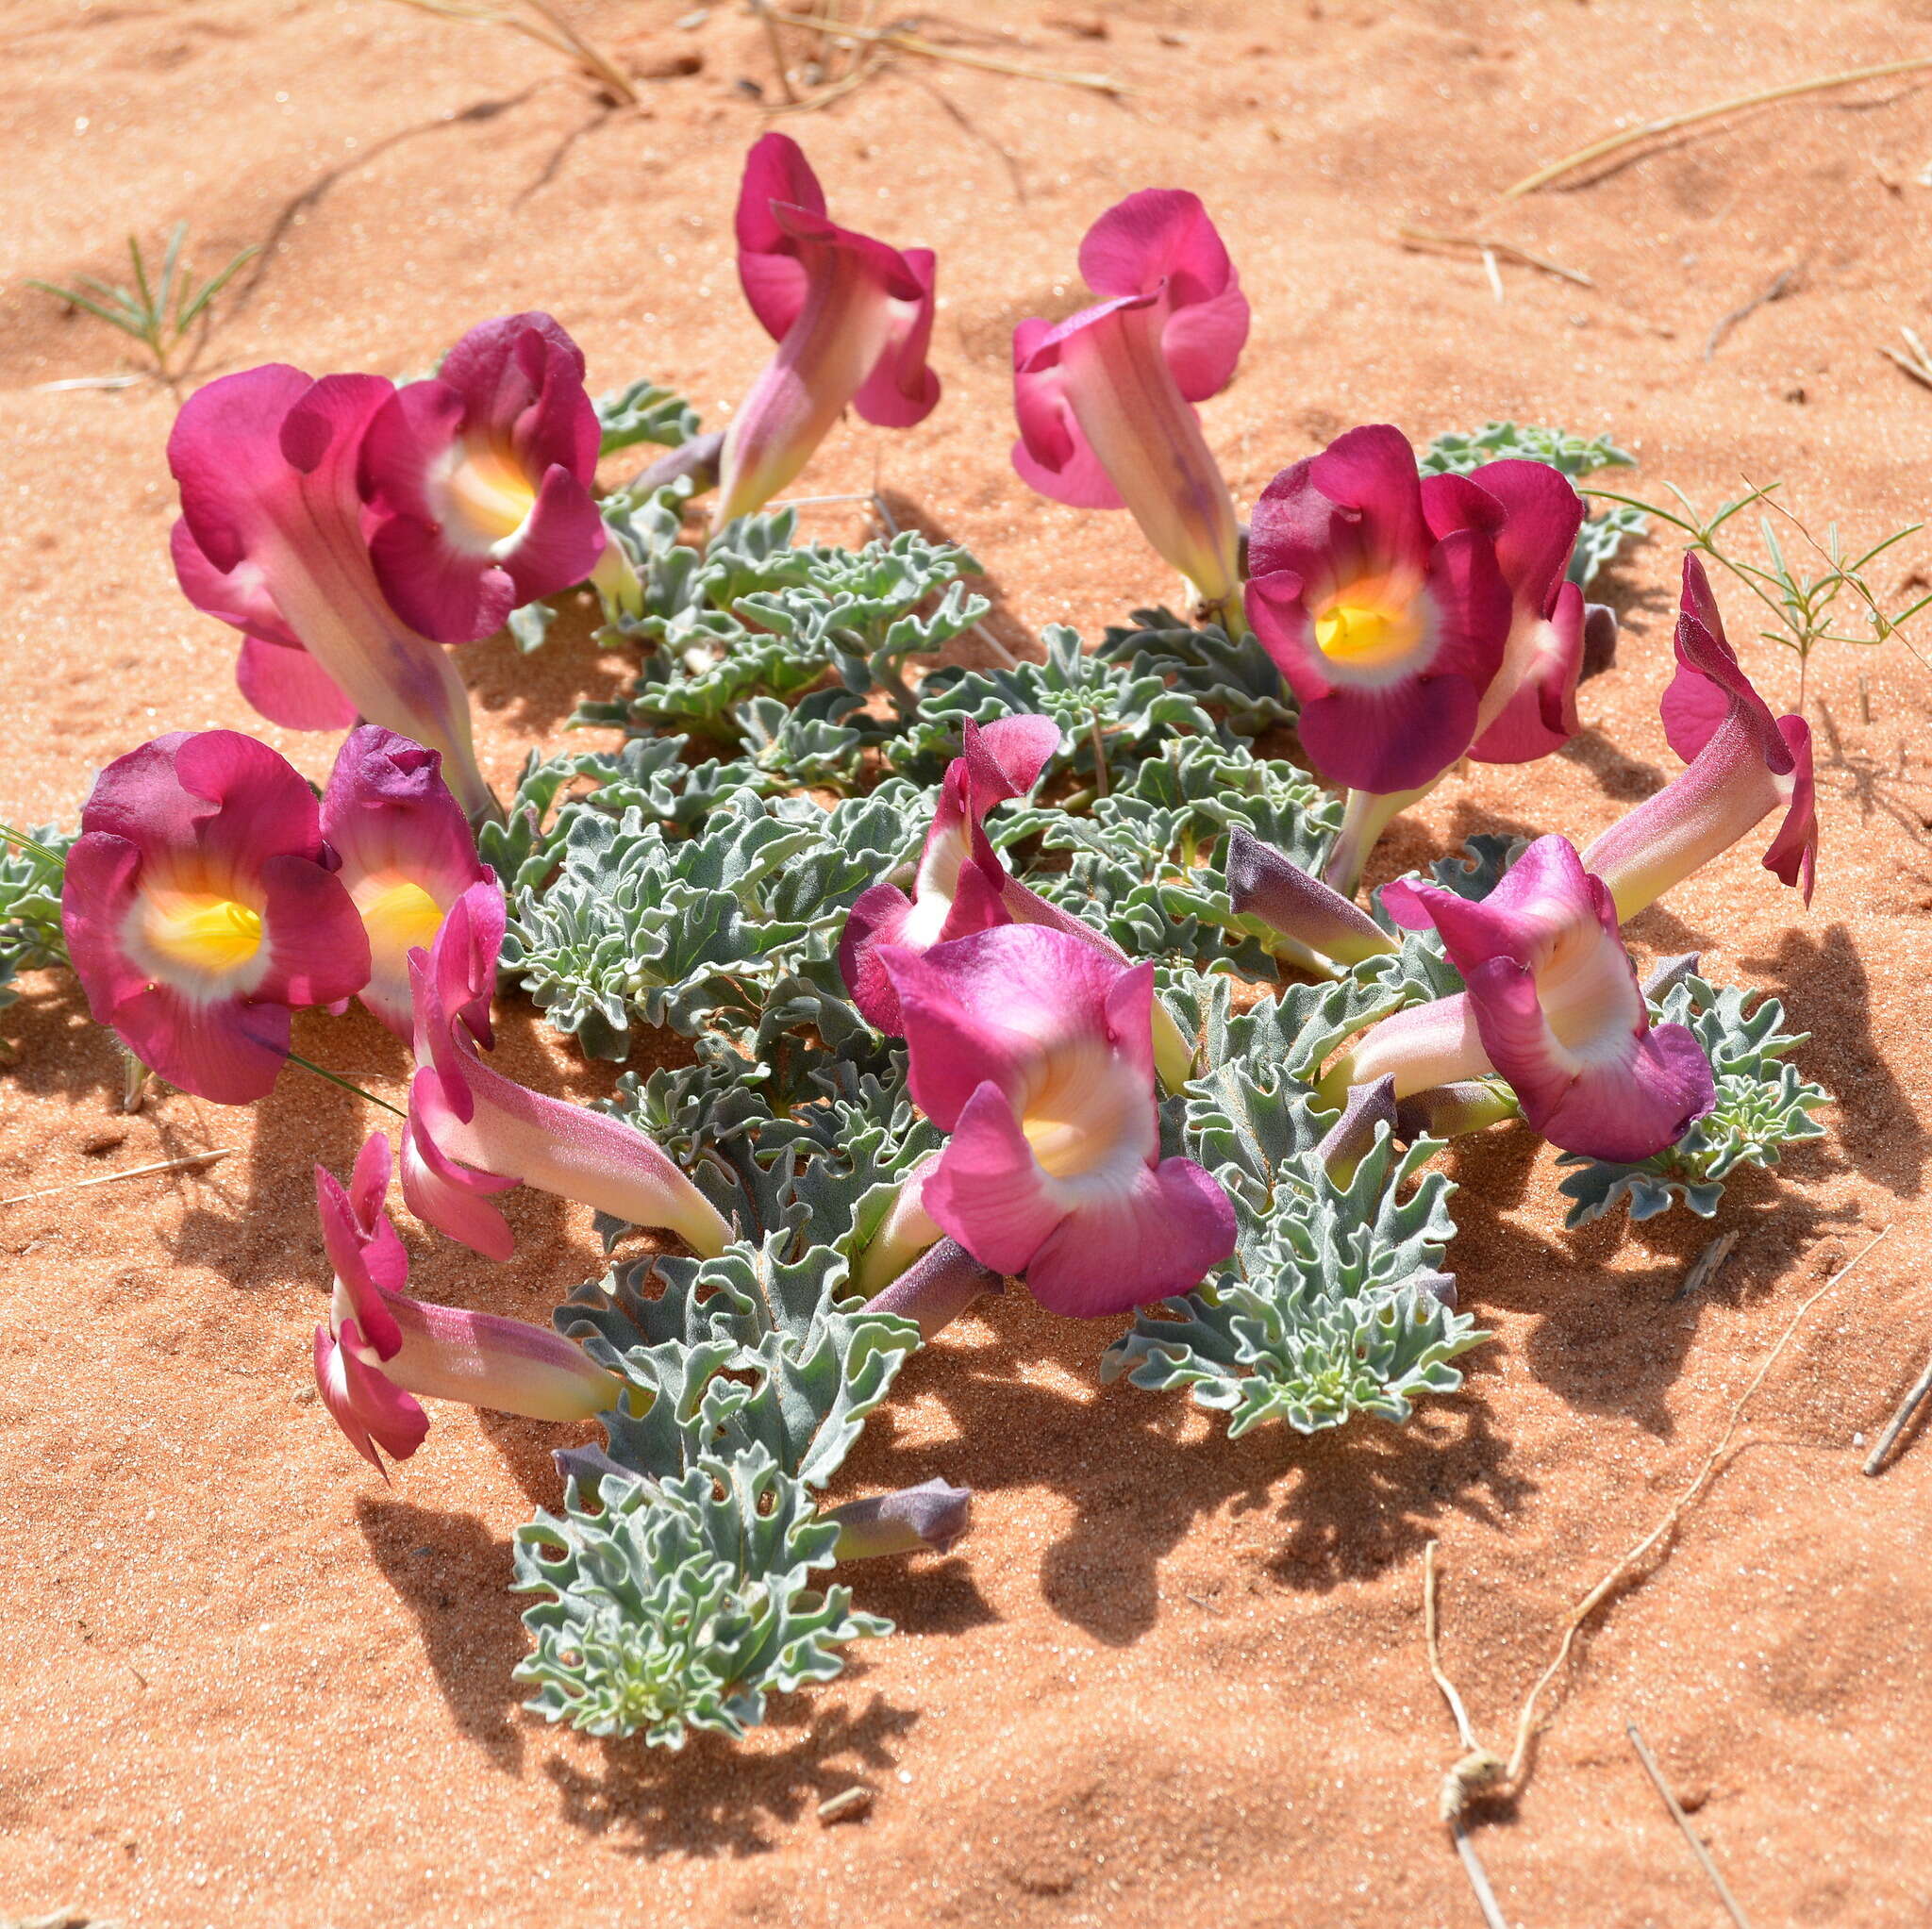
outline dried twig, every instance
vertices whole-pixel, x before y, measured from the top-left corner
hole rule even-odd
[[[1799,1306],[1731,1408],[1724,1429],[1689,1485],[1657,1523],[1620,1557],[1567,1615],[1556,1655],[1531,1688],[1519,1713],[1511,1752],[1506,1762],[1478,1742],[1441,1666],[1436,1648],[1435,1568],[1432,1542],[1425,1551],[1424,1576],[1424,1625],[1432,1671],[1452,1705],[1466,1752],[1445,1779],[1441,1806],[1445,1821],[1455,1825],[1473,1798],[1507,1790],[1518,1794],[1525,1782],[1539,1700],[1567,1664],[1579,1630],[1635,1565],[1674,1529],[1687,1510],[1703,1493],[1725,1459],[1745,1409],[1811,1309],[1881,1242],[1891,1228],[1883,1228]]]
[[[1874,1477],[1881,1470],[1890,1451],[1918,1410],[1932,1394],[1932,1360],[1928,1360],[1925,1370],[1907,1391],[1871,1454],[1863,1464],[1863,1473]]]
[[[1489,1929],[1509,1929],[1507,1919],[1504,1916],[1472,1840],[1458,1817],[1450,1822],[1452,1838],[1475,1897]]]
[[[231,1155],[233,1148],[212,1150],[103,1174],[0,1200],[1,1206],[63,1194],[75,1190],[137,1177],[181,1171],[210,1164]]]
[[[1910,353],[1904,355],[1885,344],[1879,344],[1879,352],[1910,377],[1926,387],[1932,388],[1932,357],[1922,338],[1909,326],[1902,326],[1900,332]]]
[[[1505,191],[1501,198],[1507,201],[1531,193],[1578,168],[1657,136],[1750,108],[1890,75],[1932,69],[1932,56],[1923,56],[1762,90],[1717,104],[1657,119],[1607,136],[1532,173]]]
[[[768,0],[748,0],[752,10],[758,19],[770,51],[779,85],[787,103],[795,107],[801,103],[790,76],[788,59],[777,24]]]
[[[1708,363],[1713,359],[1717,348],[1729,331],[1761,307],[1777,301],[1790,292],[1803,263],[1792,263],[1780,270],[1763,291],[1719,320],[1707,339],[1702,358]]]
[[[1115,97],[1138,94],[1141,91],[1106,75],[1077,73],[1039,68],[928,41],[900,26],[877,28],[808,15],[786,13],[784,19],[786,26],[813,30],[828,37],[853,39],[932,59],[947,61],[1021,78],[1085,89]]]
[[[1626,1721],[1626,1733],[1641,1763],[1719,1897],[1737,1929],[1752,1929],[1747,1918],[1664,1778],[1657,1761],[1634,1721]]]
[[[1582,287],[1593,289],[1597,284],[1587,274],[1565,266],[1510,241],[1488,235],[1460,235],[1405,225],[1396,230],[1397,239],[1413,249],[1466,249],[1488,255],[1500,256]]]

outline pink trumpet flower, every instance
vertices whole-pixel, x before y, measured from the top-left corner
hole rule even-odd
[[[910,1056],[910,1088],[916,1104],[951,1138],[922,1185],[923,1209],[974,1259],[999,1274],[1024,1274],[1038,1300],[1056,1312],[1085,1317],[1118,1312],[1155,1297],[1190,1289],[1235,1248],[1234,1208],[1216,1180],[1191,1160],[1160,1157],[1151,1038],[1152,966],[1123,967],[1069,933],[1008,924],[944,942],[924,953],[887,946],[880,956],[900,1001]]]
[[[507,1258],[514,1248],[509,1227],[487,1198],[523,1183],[589,1206],[632,1224],[671,1229],[705,1256],[719,1255],[734,1237],[730,1226],[649,1137],[615,1117],[531,1091],[486,1064],[476,1046],[490,1041],[488,1012],[504,926],[504,896],[494,880],[471,886],[447,912],[431,948],[409,954],[417,1071],[412,1080],[403,1159],[403,1193],[417,1218],[492,1258]]]
[[[1782,824],[1761,862],[1786,884],[1800,889],[1807,906],[1814,888],[1818,837],[1810,734],[1807,723],[1795,714],[1774,719],[1728,644],[1705,570],[1695,555],[1685,556],[1681,609],[1674,640],[1678,669],[1661,702],[1668,740],[1690,768],[1593,841],[1583,861],[1609,886],[1621,919],[1631,917],[1746,835],[1766,816],[1783,806]]]
[[[441,752],[453,790],[472,817],[495,807],[475,758],[467,695],[444,649],[403,622],[382,593],[364,536],[357,471],[364,435],[394,391],[382,377],[344,374],[313,380],[293,367],[273,363],[211,381],[184,405],[169,441],[167,457],[179,486],[182,514],[172,534],[173,557],[182,589],[195,606],[243,632],[237,676],[244,696],[269,720],[291,728],[340,731],[363,717]]]
[[[472,885],[490,882],[493,874],[479,859],[472,827],[441,776],[441,755],[376,725],[365,725],[350,732],[338,755],[321,807],[322,835],[341,864],[337,873],[355,902],[369,940],[371,970],[360,1000],[384,1024],[407,1041],[414,1036],[408,956],[413,949],[431,946],[446,911]]]
[[[1009,920],[999,900],[1005,873],[983,833],[984,819],[996,805],[1029,792],[1060,744],[1059,727],[1044,715],[1020,714],[979,725],[970,718],[964,723],[964,753],[949,764],[914,877],[912,897],[890,881],[872,887],[856,899],[841,940],[841,970],[862,1016],[883,1033],[897,1035],[902,1029],[898,1000],[879,956],[883,946],[920,949]],[[991,859],[993,876],[973,861],[978,844]]]
[[[1420,477],[1412,449],[1397,428],[1374,424],[1352,430],[1275,477],[1256,506],[1251,531],[1247,614],[1255,633],[1300,699],[1299,735],[1315,771],[1332,783],[1372,793],[1401,792],[1427,784],[1461,756],[1474,739],[1485,694],[1500,669],[1511,626],[1511,600],[1491,540],[1502,510],[1464,477]]]
[[[1384,908],[1409,929],[1434,925],[1467,986],[1466,992],[1393,1014],[1369,1029],[1329,1078],[1359,1085],[1392,1076],[1395,1099],[1494,1073],[1509,1083],[1529,1123],[1559,1148],[1606,1160],[1640,1161],[1675,1142],[1716,1102],[1711,1068],[1692,1032],[1676,1023],[1652,1026],[1606,884],[1589,873],[1567,840],[1548,835],[1527,847],[1488,898],[1474,903],[1436,887],[1401,880],[1383,889]]]
[[[941,384],[926,363],[934,313],[935,258],[929,249],[899,250],[828,221],[824,191],[797,142],[775,131],[762,136],[748,154],[736,217],[739,277],[757,319],[780,346],[731,423],[723,450],[717,526],[760,507],[796,476],[848,404],[866,421],[886,427],[908,427],[924,420],[938,403]]]
[[[487,322],[472,329],[448,352],[436,375],[392,392],[369,422],[361,451],[358,483],[372,511],[369,546],[375,574],[390,604],[415,629],[442,642],[458,643],[493,634],[518,606],[580,583],[596,568],[609,540],[591,491],[600,445],[600,425],[585,387],[585,358],[568,334],[547,314],[533,311]]]
[[[1239,527],[1225,482],[1207,446],[1193,405],[1219,393],[1230,381],[1249,327],[1249,308],[1228,254],[1198,197],[1182,190],[1146,190],[1129,196],[1097,219],[1080,245],[1079,269],[1101,301],[1058,324],[1033,318],[1019,323],[1014,335],[1015,405],[1021,432],[1011,458],[1022,478],[1048,498],[1076,507],[1130,509],[1152,546],[1188,579],[1203,603],[1225,609],[1240,591]]]
[[[365,1141],[347,1189],[324,1167],[315,1168],[318,1211],[335,1281],[329,1322],[315,1332],[313,1369],[322,1401],[351,1444],[387,1478],[382,1455],[408,1458],[425,1438],[429,1422],[415,1395],[451,1400],[540,1420],[584,1420],[617,1404],[621,1383],[555,1330],[511,1319],[418,1302],[405,1296],[408,1257],[384,1207],[391,1172],[390,1141],[379,1132]]]
[[[1341,837],[1328,866],[1329,881],[1351,891],[1373,843],[1398,812],[1423,796],[1463,754],[1487,762],[1527,762],[1559,748],[1576,730],[1575,690],[1582,667],[1585,614],[1581,592],[1565,575],[1584,507],[1573,486],[1551,465],[1515,459],[1486,464],[1468,475],[1416,476],[1413,452],[1397,429],[1383,424],[1348,432],[1323,453],[1278,475],[1257,507],[1251,543],[1250,624],[1302,701],[1301,737],[1317,772],[1351,790]]]
[[[291,1008],[347,999],[369,979],[370,949],[355,904],[332,867],[310,789],[285,758],[252,737],[219,730],[164,736],[118,759],[102,772],[83,810],[80,837],[67,856],[62,916],[69,950],[96,1020],[116,1029],[138,1058],[171,1084],[214,1102],[243,1105],[267,1093],[290,1052]]]

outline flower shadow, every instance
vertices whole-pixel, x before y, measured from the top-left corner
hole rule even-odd
[[[510,1542],[493,1538],[475,1516],[425,1507],[397,1499],[364,1496],[357,1502],[357,1521],[375,1561],[414,1617],[424,1652],[452,1715],[464,1735],[478,1745],[499,1770],[514,1773],[522,1765],[525,1737],[516,1710],[522,1690],[510,1676],[527,1645],[508,1587],[513,1564]]]
[[[1836,922],[1819,937],[1799,929],[1787,929],[1774,956],[1740,960],[1745,970],[1765,974],[1783,1002],[1790,1026],[1812,1032],[1812,1043],[1801,1052],[1801,1064],[1816,1066],[1837,1105],[1835,1139],[1859,1174],[1903,1197],[1916,1196],[1923,1189],[1928,1138],[1910,1098],[1887,1062],[1872,1029],[1871,976],[1847,925]]]

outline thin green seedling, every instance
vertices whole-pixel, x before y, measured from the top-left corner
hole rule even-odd
[[[26,285],[68,303],[143,343],[153,359],[153,373],[171,387],[185,371],[175,358],[195,324],[208,315],[212,302],[243,265],[261,252],[256,244],[244,249],[215,275],[198,286],[181,262],[189,224],[177,222],[166,240],[158,274],[151,280],[139,239],[130,233],[127,241],[134,277],[134,288],[111,286],[90,276],[77,277],[78,288],[66,288],[33,278]]]
[[[1903,628],[1932,602],[1931,591],[1895,611],[1887,612],[1866,577],[1870,567],[1878,557],[1925,526],[1920,522],[1898,528],[1849,557],[1836,523],[1828,525],[1822,543],[1774,495],[1781,484],[1753,486],[1707,518],[1675,484],[1664,485],[1681,505],[1681,513],[1636,496],[1584,487],[1580,493],[1641,509],[1676,527],[1690,539],[1689,548],[1708,557],[1754,594],[1771,614],[1775,625],[1757,632],[1763,639],[1791,651],[1799,659],[1798,711],[1805,708],[1810,654],[1821,641],[1874,648],[1895,638],[1924,667],[1924,663]],[[1720,534],[1741,511],[1760,504],[1774,514],[1759,514],[1758,528],[1768,566],[1752,560],[1719,541]],[[1826,567],[1817,574],[1806,574],[1790,566],[1772,515],[1781,516],[1804,536]],[[1847,591],[1863,607],[1872,633],[1861,634],[1844,626],[1840,600]]]

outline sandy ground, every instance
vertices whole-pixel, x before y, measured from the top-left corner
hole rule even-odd
[[[325,1277],[305,1173],[314,1157],[344,1170],[367,1123],[356,1102],[294,1073],[251,1115],[179,1099],[118,1118],[113,1055],[67,983],[42,982],[1,1018],[0,1197],[213,1145],[236,1154],[206,1172],[66,1193],[1,1209],[0,1916],[72,1906],[147,1929],[208,1923],[1474,1924],[1476,1907],[1433,1812],[1455,1737],[1423,1664],[1421,1550],[1441,1538],[1447,1660],[1486,1738],[1500,1743],[1571,1603],[1683,1487],[1800,1300],[1879,1226],[1890,1238],[1810,1316],[1752,1409],[1752,1445],[1580,1646],[1524,1798],[1478,1838],[1509,1921],[1624,1929],[1724,1919],[1624,1737],[1639,1721],[1755,1924],[1920,1925],[1932,1919],[1932,1441],[1874,1482],[1857,1466],[1932,1338],[1926,1255],[1928,675],[1907,654],[1825,650],[1812,671],[1826,849],[1809,918],[1740,851],[1641,922],[1642,949],[1702,948],[1715,975],[1775,988],[1814,1038],[1801,1063],[1840,1095],[1828,1139],[1726,1198],[1739,1250],[1710,1291],[1675,1297],[1702,1222],[1561,1233],[1548,1157],[1508,1134],[1457,1154],[1463,1296],[1496,1331],[1465,1389],[1407,1428],[1226,1440],[1177,1400],[1094,1384],[1102,1334],[1010,1301],[914,1361],[848,1470],[852,1492],[944,1474],[979,1491],[974,1535],[952,1559],[863,1572],[858,1595],[902,1629],[738,1749],[699,1741],[678,1758],[555,1736],[518,1711],[508,1536],[556,1488],[543,1429],[452,1409],[386,1491],[304,1391]],[[1616,434],[1701,499],[1780,476],[1806,520],[1868,537],[1922,513],[1932,402],[1875,352],[1926,315],[1932,88],[1906,79],[1735,117],[1491,216],[1496,190],[1607,128],[1769,83],[1932,49],[1925,0],[1757,6],[1321,0],[1285,7],[976,7],[1022,61],[1112,71],[1144,91],[1124,101],[908,60],[822,112],[792,119],[843,220],[941,252],[942,407],[913,433],[841,429],[806,476],[815,494],[886,486],[986,559],[1008,640],[1172,593],[1129,523],[1040,503],[1008,470],[1010,324],[1074,307],[1079,234],[1122,191],[1192,186],[1220,220],[1257,310],[1241,374],[1205,417],[1240,496],[1357,419],[1429,433],[1507,414]],[[163,728],[256,728],[319,776],[332,746],[261,726],[231,685],[232,637],[180,598],[166,562],[168,395],[45,390],[119,365],[119,341],[20,285],[118,269],[121,237],[189,217],[208,258],[264,240],[197,373],[273,359],[410,374],[476,319],[545,306],[582,341],[601,388],[650,372],[722,420],[766,352],[735,287],[728,227],[741,151],[767,123],[740,80],[772,76],[754,22],[726,6],[680,31],[685,0],[604,0],[576,10],[639,66],[698,68],[649,82],[643,111],[605,111],[540,48],[368,0],[15,0],[0,18],[3,815],[72,821],[98,764]],[[1392,869],[1485,823],[1590,835],[1674,768],[1656,719],[1677,552],[1653,543],[1622,577],[1623,660],[1584,692],[1588,731],[1558,759],[1449,784],[1384,853]],[[531,660],[491,641],[463,655],[494,780],[625,673],[575,626]],[[410,1232],[422,1291],[538,1319],[598,1261],[585,1214],[518,1194],[516,1261],[492,1270]],[[1500,307],[1476,262],[1402,252],[1391,230],[1483,224],[1593,277],[1589,289],[1507,265]],[[388,1037],[361,1019],[304,1023],[297,1040],[391,1094],[404,1068]],[[513,1008],[506,1053],[524,1075],[588,1095],[606,1084]],[[1796,679],[1727,597],[1753,669],[1788,704]],[[1704,353],[1710,328],[1795,262],[1795,286]],[[866,1821],[824,1829],[816,1803],[858,1782],[877,1791]],[[1927,562],[1924,541],[1896,552],[1887,589]]]

